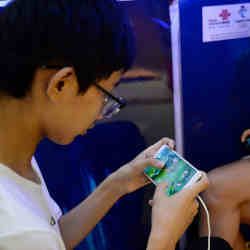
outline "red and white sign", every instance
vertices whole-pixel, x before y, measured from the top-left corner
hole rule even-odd
[[[203,34],[203,42],[209,42],[226,40],[250,37],[250,3],[246,3],[244,4],[223,5],[211,6],[206,6],[202,8]]]

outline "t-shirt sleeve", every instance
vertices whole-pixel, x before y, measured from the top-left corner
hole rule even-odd
[[[34,231],[25,231],[23,232],[13,233],[4,235],[0,235],[0,250],[60,250],[62,249],[59,242],[55,240],[55,236],[54,234],[50,232]]]

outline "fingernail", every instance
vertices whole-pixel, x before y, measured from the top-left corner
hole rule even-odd
[[[165,163],[162,161],[158,159],[154,159],[157,161],[157,165],[159,165],[159,167],[162,167],[160,168],[164,167]]]
[[[165,163],[161,161],[160,162],[160,166],[163,168],[165,165]]]

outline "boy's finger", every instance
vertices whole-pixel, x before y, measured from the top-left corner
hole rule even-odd
[[[148,204],[152,207],[153,205],[153,200],[149,200]]]
[[[202,175],[201,179],[197,182],[193,184],[189,187],[183,190],[183,191],[188,192],[192,199],[193,198],[194,198],[200,193],[207,189],[207,188],[209,184],[209,180],[206,174],[207,173],[202,172],[201,171]]]
[[[173,148],[175,144],[174,140],[173,140],[169,138],[162,138],[162,139],[150,147],[149,148],[149,152],[150,150],[154,151],[154,153],[160,149],[162,147],[160,146],[167,145],[172,148],[173,145]]]
[[[142,163],[142,168],[144,169],[148,167],[152,167],[160,169],[164,167],[165,164],[161,161],[157,159],[151,158],[152,159],[148,159],[144,161],[146,162]]]
[[[160,182],[162,183],[158,183],[156,189],[154,198],[155,200],[155,197],[159,195],[161,196],[163,192],[164,194],[168,187],[168,182]]]

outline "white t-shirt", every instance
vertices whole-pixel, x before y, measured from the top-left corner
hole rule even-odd
[[[26,179],[16,173],[11,169],[0,163],[0,250],[66,250],[64,243],[62,239],[57,221],[62,214],[60,209],[53,199],[50,197],[45,183],[35,159],[34,157],[31,162],[33,168],[39,176],[42,184],[40,185]]]

